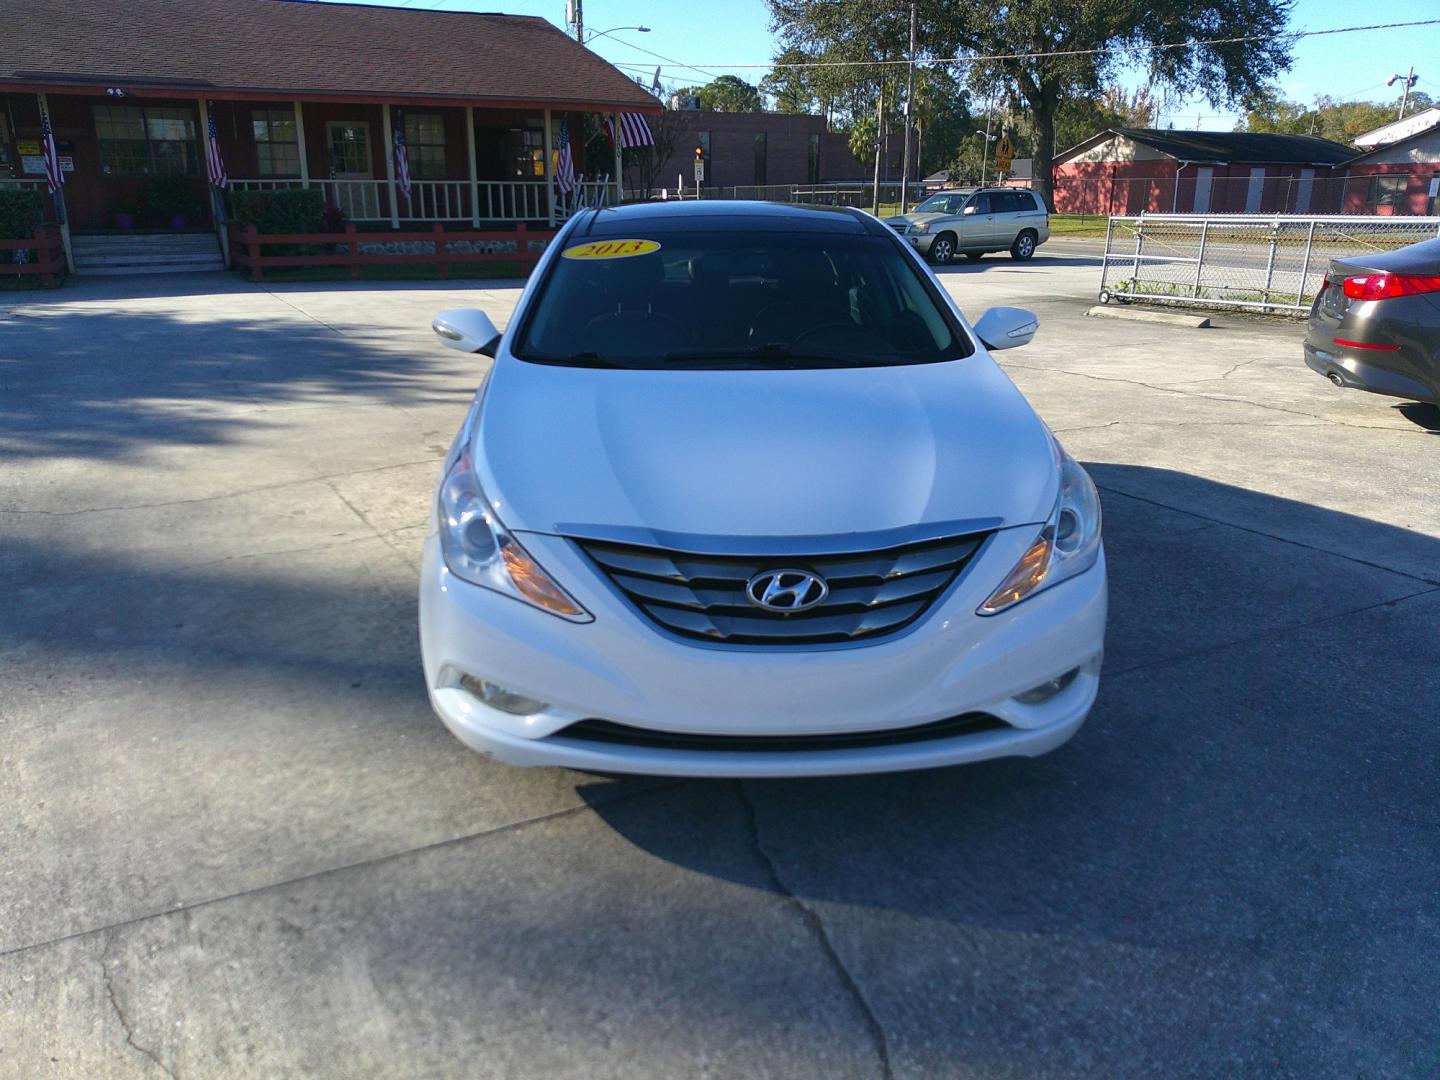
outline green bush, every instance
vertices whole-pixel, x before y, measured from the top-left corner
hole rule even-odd
[[[19,239],[32,236],[36,227],[42,223],[43,205],[41,192],[34,190],[0,188],[0,238]]]
[[[324,202],[322,192],[317,189],[281,189],[267,191],[231,192],[230,199],[232,221],[242,226],[255,225],[259,232],[273,234],[314,233],[321,231],[324,221]]]
[[[193,179],[181,176],[155,177],[146,182],[143,192],[143,203],[147,216],[158,224],[167,225],[172,217],[177,215],[184,216],[192,225],[201,218],[201,202]]]
[[[43,221],[43,204],[41,192],[33,190],[0,188],[0,239],[24,239],[33,236],[35,229]],[[14,263],[21,252],[8,250],[0,251],[0,263]],[[36,252],[27,250],[25,255],[26,261],[34,260]]]

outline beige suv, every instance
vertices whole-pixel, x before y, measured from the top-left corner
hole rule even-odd
[[[1031,258],[1037,247],[1049,238],[1048,215],[1040,198],[1028,189],[979,189],[970,188],[941,191],[924,200],[908,214],[888,218],[884,220],[920,252],[937,264],[948,264],[958,253],[977,260],[988,252],[1009,251],[1013,259],[1024,260]]]

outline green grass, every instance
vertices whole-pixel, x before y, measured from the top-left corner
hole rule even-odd
[[[1050,229],[1052,237],[1074,237],[1105,238],[1108,224],[1108,217],[1097,215],[1071,214],[1050,214]]]

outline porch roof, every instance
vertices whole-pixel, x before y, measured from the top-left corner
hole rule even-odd
[[[627,76],[540,17],[284,0],[0,0],[0,88],[101,92],[113,86],[138,95],[439,102],[646,112],[660,112],[660,103]]]

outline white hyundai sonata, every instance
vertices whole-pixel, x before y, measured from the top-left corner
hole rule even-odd
[[[1020,309],[992,308],[971,327],[922,261],[888,227],[857,211],[736,202],[692,202],[585,211],[570,220],[539,264],[503,335],[480,310],[443,311],[432,325],[446,345],[495,358],[445,462],[423,555],[419,622],[428,694],[442,721],[468,746],[507,762],[625,773],[720,776],[803,776],[914,769],[1050,751],[1075,734],[1096,699],[1108,603],[1097,489],[988,354],[1029,342],[1038,321]]]

